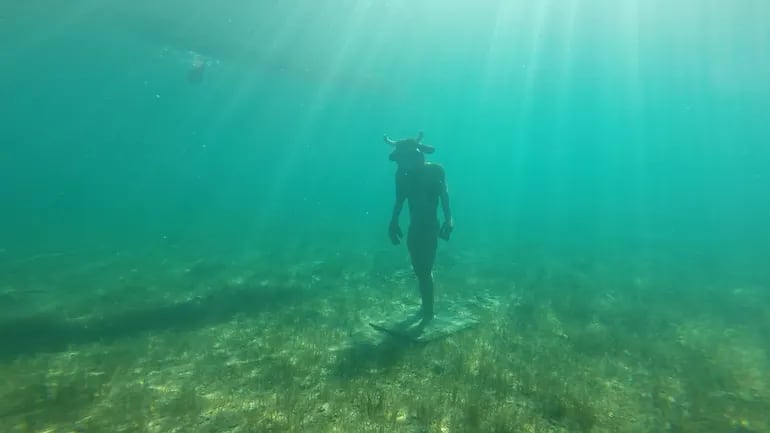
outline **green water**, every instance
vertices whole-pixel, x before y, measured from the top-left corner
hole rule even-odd
[[[437,148],[429,160],[445,166],[456,228],[449,243],[441,242],[436,263],[438,298],[468,299],[480,294],[497,298],[506,315],[488,312],[489,320],[501,320],[453,344],[468,358],[498,346],[489,371],[504,371],[511,356],[538,372],[537,350],[509,347],[516,335],[543,342],[558,357],[562,330],[586,364],[626,356],[654,379],[682,374],[681,408],[629,404],[617,414],[653,413],[647,425],[596,408],[596,416],[579,418],[574,392],[565,402],[532,404],[542,422],[512,423],[525,431],[770,431],[770,3],[764,1],[85,1],[0,3],[0,360],[3,374],[16,375],[0,392],[0,425],[4,431],[65,431],[66,427],[88,430],[76,419],[59,413],[82,413],[108,403],[107,395],[63,407],[62,400],[35,394],[36,387],[73,377],[75,373],[44,378],[49,360],[68,351],[129,357],[112,363],[142,363],[131,345],[170,331],[192,341],[250,318],[305,315],[310,324],[274,331],[275,335],[315,336],[316,346],[334,345],[354,325],[357,310],[417,297],[404,248],[391,246],[386,234],[394,197],[393,166],[384,132],[399,139],[425,131],[425,142]],[[271,429],[233,411],[234,430],[260,424],[265,431],[406,431],[387,390],[359,421],[306,423],[283,417]],[[496,431],[486,417],[467,408],[462,423],[423,413],[425,431]],[[445,346],[423,355],[407,355],[402,368],[407,372],[427,363],[407,356],[426,356],[432,362],[453,352]],[[593,370],[591,380],[571,370],[563,382],[601,382],[617,374]],[[356,395],[355,383],[337,392],[343,408]],[[196,60],[207,62],[200,81],[188,79]],[[91,416],[105,425],[114,425],[116,413]],[[531,382],[543,388],[553,382],[532,372]],[[169,408],[196,417],[201,406]],[[337,313],[317,318],[312,313],[324,305]],[[391,414],[395,428],[368,412]],[[529,401],[531,393],[504,396],[512,401]],[[79,380],[70,385],[75,393],[91,388]],[[127,431],[150,431],[124,420]],[[638,393],[665,394],[640,384]],[[324,339],[309,330],[320,327],[330,332]],[[275,292],[295,291],[300,296],[285,298]],[[503,407],[495,416],[514,417]]]

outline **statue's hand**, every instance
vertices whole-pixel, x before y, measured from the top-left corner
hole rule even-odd
[[[397,221],[391,221],[389,228],[389,236],[391,241],[394,246],[400,244],[400,240],[403,236],[402,232]]]
[[[444,240],[448,241],[452,232],[454,228],[453,220],[451,219],[446,221],[445,221],[442,225],[439,232],[439,237]]]

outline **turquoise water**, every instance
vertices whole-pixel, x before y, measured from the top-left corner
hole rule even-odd
[[[328,297],[352,283],[335,270],[314,278],[312,262],[382,276],[409,271],[404,249],[391,247],[386,234],[394,195],[393,171],[383,133],[400,139],[425,131],[425,141],[438,149],[429,159],[445,167],[456,225],[452,240],[439,246],[439,296],[473,297],[481,289],[506,299],[514,286],[537,306],[561,299],[594,299],[609,289],[632,311],[661,308],[674,327],[701,320],[715,331],[733,326],[746,333],[745,346],[757,356],[741,367],[757,373],[752,401],[736,405],[761,412],[770,400],[766,354],[769,317],[770,168],[770,3],[759,1],[518,1],[220,1],[139,1],[5,2],[0,7],[0,202],[0,317],[7,342],[3,363],[60,353],[59,335],[18,331],[41,313],[56,323],[80,317],[108,319],[134,304],[155,308],[246,275],[249,282],[295,277],[304,284],[321,277]],[[101,339],[84,333],[68,342],[88,344]],[[189,78],[200,61],[206,63],[199,82]],[[155,329],[129,326],[132,338]],[[567,277],[537,272],[556,267]],[[744,431],[769,431],[755,422]],[[589,304],[586,315],[605,317]],[[190,328],[205,326],[191,318]]]
[[[751,251],[767,244],[766,150],[768,94],[767,5],[746,1],[730,4],[693,2],[672,7],[657,3],[570,2],[562,4],[427,2],[415,7],[400,3],[245,4],[184,4],[144,2],[107,6],[82,1],[50,10],[40,4],[4,5],[3,119],[3,190],[8,207],[2,231],[6,249],[66,248],[76,243],[156,242],[164,233],[188,239],[195,245],[254,236],[267,228],[280,230],[296,217],[300,232],[370,233],[381,232],[390,208],[391,170],[380,135],[411,136],[421,129],[439,150],[433,159],[445,165],[457,204],[458,242],[471,247],[486,239],[528,237],[614,243],[694,242],[713,250]],[[209,63],[202,82],[194,86],[184,78],[194,59],[190,51],[199,52]]]

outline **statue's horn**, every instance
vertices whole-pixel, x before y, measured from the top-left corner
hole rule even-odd
[[[416,140],[418,143],[421,142],[422,139],[424,134],[423,135],[423,131],[419,131],[418,135],[416,139]]]
[[[383,138],[385,142],[386,143],[390,145],[395,145],[396,143],[397,142],[393,140],[388,137],[386,133],[384,136],[383,134]]]

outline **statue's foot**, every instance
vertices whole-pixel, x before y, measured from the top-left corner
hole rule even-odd
[[[431,323],[434,320],[435,316],[433,313],[428,314],[424,313],[423,313],[421,318],[420,325],[422,327],[424,327]]]

